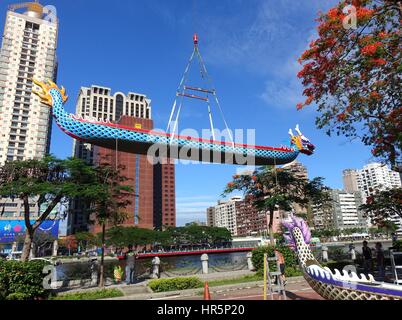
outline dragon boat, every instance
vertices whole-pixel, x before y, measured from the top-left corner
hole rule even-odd
[[[52,108],[52,114],[58,126],[67,134],[75,139],[98,146],[113,149],[117,146],[119,151],[149,155],[159,158],[168,158],[243,165],[279,165],[291,162],[301,153],[311,155],[314,151],[315,147],[300,131],[297,125],[295,135],[290,129],[290,146],[274,147],[248,145],[180,136],[162,132],[124,126],[117,123],[111,123],[100,121],[92,121],[80,118],[66,112],[63,105],[68,98],[63,87],[59,88],[55,83],[49,80],[42,82],[33,78],[34,83],[42,89],[32,91],[40,97],[41,101]]]
[[[376,281],[371,273],[367,275],[362,274],[358,275],[354,272],[340,271],[336,269],[333,271],[327,267],[322,267],[316,259],[310,249],[309,243],[311,238],[311,234],[306,222],[302,218],[292,217],[290,222],[283,222],[283,224],[288,230],[290,234],[284,236],[291,247],[296,251],[300,266],[303,272],[304,277],[315,292],[325,299],[330,300],[402,300],[402,286],[389,283]]]

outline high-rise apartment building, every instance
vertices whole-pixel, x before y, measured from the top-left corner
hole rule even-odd
[[[358,208],[362,203],[361,196],[360,192],[349,193],[345,191],[341,190],[333,190],[331,191],[333,202],[333,218],[335,230],[336,229],[360,228],[367,229],[367,219],[363,215],[363,214]]]
[[[113,122],[118,122],[123,115],[143,119],[151,119],[151,100],[142,94],[130,92],[126,95],[121,92],[117,92],[112,95],[110,88],[94,85],[90,87],[81,87],[76,106],[76,116],[91,120],[101,120]],[[73,156],[84,159],[89,163],[93,163],[93,145],[74,140],[73,149]]]
[[[207,226],[212,227],[216,226],[215,225],[215,207],[210,207],[208,208],[207,209]]]
[[[58,24],[53,16],[51,20],[44,16],[43,6],[36,2],[10,6],[6,14],[5,24],[0,53],[0,166],[7,161],[33,159],[39,159],[49,152],[52,119],[49,107],[41,103],[38,97],[32,94],[33,77],[43,80],[48,79],[55,81],[57,72],[56,50],[57,44]],[[3,213],[0,219],[21,219],[24,214],[23,205],[19,199],[2,199],[0,205]],[[37,203],[32,198],[32,217],[38,216],[40,210]]]
[[[358,188],[363,194],[364,199],[378,191],[387,190],[394,188],[401,187],[401,182],[400,178],[399,173],[391,170],[385,165],[378,163],[372,163],[365,166],[360,170],[358,170],[358,174],[357,179]]]
[[[343,190],[331,190],[331,204],[323,211],[321,208],[313,207],[313,220],[315,229],[337,229],[342,230],[354,228],[367,229],[368,225],[367,219],[359,209],[359,207],[362,203],[361,193],[358,191],[349,193]]]
[[[218,201],[217,205],[212,207],[207,208],[207,225],[210,226],[227,228],[231,232],[232,236],[247,236],[267,234],[267,230],[269,222],[269,217],[266,212],[256,209],[250,201],[247,201],[238,196],[235,196],[228,200],[222,200]],[[280,229],[282,213],[277,210],[274,214],[273,228],[274,232],[278,232]]]
[[[242,198],[236,196],[226,201],[222,200],[218,201],[218,204],[214,208],[215,215],[214,218],[214,222],[216,227],[220,227],[228,229],[231,232],[232,236],[237,236],[236,203],[242,201]]]
[[[166,226],[176,226],[175,189],[175,170],[173,160],[164,159],[162,163],[152,164],[145,155],[123,152],[119,150],[119,143],[117,139],[115,148],[111,149],[95,146],[75,140],[73,147],[73,156],[86,160],[90,164],[98,164],[102,161],[106,161],[115,166],[122,166],[121,174],[127,178],[127,182],[134,190],[129,204],[125,209],[128,218],[123,225],[147,228],[156,228],[160,229]],[[81,87],[76,107],[76,116],[89,120],[106,121],[124,126],[149,130],[153,129],[153,122],[151,118],[151,100],[142,94],[131,92],[124,94],[120,92],[112,94],[111,89],[106,87],[94,85],[90,87]],[[69,220],[68,233],[74,233],[88,228],[87,205],[78,199],[73,202]],[[99,231],[96,225],[90,229],[95,232]]]
[[[57,46],[58,25],[57,21],[50,21],[44,15],[42,5],[36,2],[13,6],[7,11],[0,56],[0,160],[0,164],[4,164],[8,160],[39,159],[49,152],[51,127],[51,119],[50,108],[40,102],[39,98],[32,94],[32,77],[42,80],[49,79],[55,81],[57,72],[56,50]],[[16,11],[20,6],[24,10],[22,13]]]
[[[295,177],[299,179],[303,179],[307,180],[308,178],[308,174],[307,169],[303,164],[296,160],[295,160],[292,162],[284,165],[281,167],[291,172]]]

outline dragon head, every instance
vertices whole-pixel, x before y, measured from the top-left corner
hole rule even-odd
[[[286,233],[284,236],[287,241],[292,248],[295,249],[298,244],[300,245],[302,243],[296,243],[299,241],[303,242],[307,244],[310,242],[311,238],[311,234],[309,228],[307,224],[302,218],[297,218],[299,217],[292,216],[290,221],[288,222],[282,222],[283,226],[288,229],[290,235],[286,235]],[[296,228],[298,228],[303,239],[298,239],[295,237],[294,230]]]
[[[304,136],[301,132],[298,125],[297,124],[295,129],[297,133],[297,135],[293,135],[292,129],[289,129],[289,134],[291,137],[291,145],[294,146],[302,153],[309,155],[313,154],[315,147],[310,141],[309,139]]]
[[[61,95],[61,97],[63,101],[63,103],[67,101],[68,97],[65,93],[65,91],[64,86],[60,89],[55,83],[50,80],[47,80],[46,83],[40,81],[36,79],[32,79],[35,84],[41,88],[41,91],[33,90],[31,91],[35,94],[38,95],[42,102],[50,106],[52,106],[53,98],[51,94],[51,90],[57,90]]]

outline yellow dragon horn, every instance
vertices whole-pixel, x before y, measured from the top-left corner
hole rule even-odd
[[[46,83],[38,80],[38,79],[33,78],[32,81],[43,90],[39,91],[33,89],[32,92],[37,95],[38,95],[41,100],[41,102],[46,104],[50,106],[52,106],[52,96],[50,95],[50,91],[51,89],[55,89],[59,91],[62,96],[63,102],[67,101],[68,97],[68,96],[65,95],[65,89],[62,87],[60,90],[58,87],[54,82],[50,80],[46,80]]]

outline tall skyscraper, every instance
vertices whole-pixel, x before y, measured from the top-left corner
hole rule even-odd
[[[130,200],[131,202],[125,209],[128,217],[124,225],[148,228],[159,228],[176,225],[175,188],[175,173],[174,162],[166,160],[161,164],[154,165],[148,161],[147,156],[119,151],[119,143],[117,139],[115,148],[111,149],[95,146],[75,140],[73,147],[73,156],[86,160],[90,164],[98,164],[104,160],[115,166],[122,166],[121,174],[127,178],[127,182],[132,188],[134,194]],[[142,94],[131,92],[124,94],[120,92],[112,94],[110,88],[94,85],[90,87],[82,87],[77,100],[76,111],[76,116],[89,120],[98,120],[109,121],[124,126],[149,130],[153,129],[153,122],[151,118],[151,100]],[[69,234],[88,229],[87,205],[77,198],[72,205],[73,209],[70,213],[68,228]],[[92,230],[97,233],[99,230],[96,225]]]
[[[11,6],[7,12],[0,56],[0,160],[0,164],[4,164],[8,160],[39,159],[49,152],[51,127],[51,121],[50,108],[40,102],[39,98],[32,94],[32,78],[56,80],[57,69],[56,52],[57,45],[58,25],[57,21],[51,21],[44,15],[43,6],[35,2]],[[21,8],[23,12],[16,12]]]
[[[49,107],[41,103],[38,97],[32,94],[33,77],[43,80],[47,79],[56,80],[57,69],[56,52],[57,42],[58,24],[54,16],[50,21],[44,14],[44,7],[38,3],[32,2],[10,6],[6,14],[5,24],[0,54],[0,166],[7,161],[33,159],[39,159],[49,152],[51,128],[52,121]],[[24,214],[22,202],[17,199],[1,199],[0,207],[4,210],[0,219],[21,219]],[[36,217],[41,213],[37,203],[32,198],[31,209],[31,217]]]

